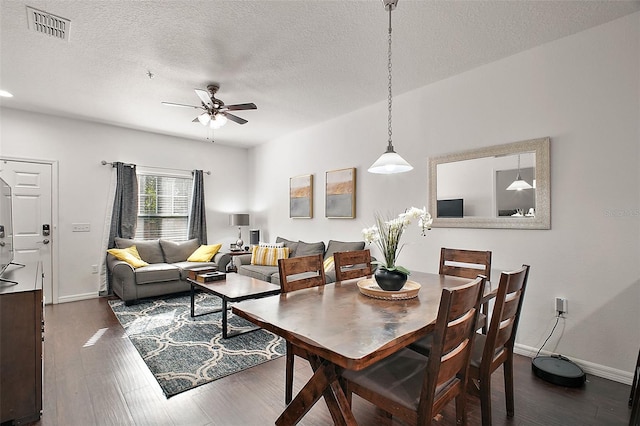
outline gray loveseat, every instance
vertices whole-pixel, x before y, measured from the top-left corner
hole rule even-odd
[[[134,268],[126,262],[117,259],[112,254],[107,254],[107,264],[111,286],[114,293],[128,305],[135,303],[139,299],[186,291],[190,290],[190,286],[186,280],[189,269],[207,266],[216,266],[219,270],[224,271],[231,258],[228,254],[219,252],[208,262],[188,262],[187,259],[200,245],[197,239],[179,243],[166,240],[135,240],[115,238],[116,248],[123,249],[135,245],[142,260],[150,265]]]
[[[348,242],[330,240],[326,246],[324,242],[308,243],[301,241],[293,241],[278,237],[275,243],[284,243],[284,247],[289,247],[289,257],[299,257],[322,253],[325,260],[332,256],[335,252],[361,250],[365,247],[364,241]],[[238,274],[252,277],[275,284],[280,285],[280,278],[277,266],[271,266],[255,265],[251,264],[251,254],[236,256],[233,262],[237,265]],[[326,283],[335,282],[335,271],[333,270],[326,273]]]

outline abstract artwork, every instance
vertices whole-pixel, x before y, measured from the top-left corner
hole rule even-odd
[[[326,187],[325,210],[325,216],[328,218],[355,218],[355,212],[356,168],[347,168],[326,172]]]
[[[313,175],[302,175],[290,178],[290,190],[289,194],[290,200],[290,218],[313,218]]]

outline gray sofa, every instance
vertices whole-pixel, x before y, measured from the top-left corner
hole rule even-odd
[[[231,258],[228,254],[219,252],[208,262],[190,262],[186,260],[200,245],[197,239],[190,240],[180,243],[164,240],[135,240],[115,238],[116,248],[122,249],[135,245],[142,260],[150,265],[134,268],[126,262],[116,259],[112,254],[107,254],[107,264],[111,286],[114,293],[128,305],[135,303],[140,299],[191,290],[186,280],[189,269],[207,266],[216,266],[219,270],[224,271]]]
[[[289,257],[299,257],[322,253],[325,260],[332,256],[335,252],[361,250],[365,247],[364,241],[348,242],[330,240],[326,246],[324,242],[308,243],[301,241],[292,241],[278,236],[275,243],[284,243],[284,247],[289,247]],[[251,254],[235,256],[234,262],[237,267],[238,274],[252,277],[275,284],[280,285],[280,278],[277,266],[251,265]],[[335,271],[326,272],[326,283],[336,282]]]

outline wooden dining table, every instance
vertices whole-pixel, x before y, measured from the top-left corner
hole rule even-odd
[[[232,312],[282,337],[292,344],[306,351],[313,371],[313,375],[276,421],[276,425],[296,425],[315,403],[323,396],[335,425],[357,425],[339,381],[343,370],[362,370],[430,333],[435,325],[442,289],[455,287],[470,282],[470,279],[429,273],[413,272],[408,279],[421,284],[417,297],[405,300],[385,300],[363,295],[356,284],[362,278],[339,282],[265,298],[240,302],[232,307]],[[485,289],[483,302],[496,295],[489,282]]]

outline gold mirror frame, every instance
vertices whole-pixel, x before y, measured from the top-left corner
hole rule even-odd
[[[433,227],[448,228],[484,228],[507,229],[551,229],[551,221],[550,162],[550,138],[547,137],[505,144],[448,154],[429,158],[428,168],[429,184],[429,201],[428,210],[433,216]],[[437,218],[437,165],[442,164],[488,157],[496,157],[530,152],[535,153],[535,174],[536,178],[535,211],[535,217],[479,217]]]

